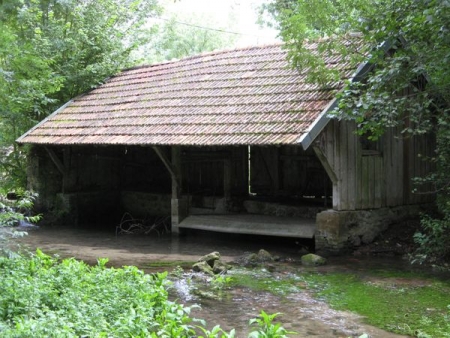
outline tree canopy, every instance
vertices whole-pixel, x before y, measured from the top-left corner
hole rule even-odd
[[[151,43],[147,46],[146,59],[159,62],[165,60],[180,59],[184,57],[199,54],[204,52],[227,48],[235,42],[237,36],[224,32],[231,29],[230,27],[233,22],[233,18],[229,18],[228,23],[222,26],[218,26],[212,19],[201,13],[177,13],[164,20],[159,27],[159,33]]]

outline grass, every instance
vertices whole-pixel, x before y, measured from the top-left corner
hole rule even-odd
[[[234,286],[246,287],[256,291],[270,292],[278,296],[283,296],[290,293],[303,292],[307,289],[316,297],[325,301],[334,309],[354,312],[364,317],[366,323],[392,332],[423,338],[436,337],[442,338],[450,336],[450,283],[433,278],[428,277],[424,274],[391,270],[376,270],[367,272],[363,275],[352,273],[329,273],[307,272],[300,274],[292,274],[279,279],[265,270],[236,270],[232,272]]]
[[[420,277],[423,283],[413,283],[418,277],[413,275],[400,273],[396,274],[391,272],[388,278],[375,273],[375,278],[360,277],[359,275],[342,273],[316,274],[311,273],[302,276],[310,289],[320,298],[326,301],[335,309],[352,311],[365,317],[367,323],[393,332],[421,337],[450,337],[450,283],[439,281],[435,279],[424,279]]]

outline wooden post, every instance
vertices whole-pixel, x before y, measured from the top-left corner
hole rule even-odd
[[[173,190],[174,186],[178,187],[179,183],[179,178],[178,178],[180,175],[176,173],[172,163],[171,162],[166,155],[159,147],[155,146],[153,148],[162,161],[168,170],[171,176],[172,182],[172,188]],[[173,158],[173,153],[172,156]]]
[[[172,162],[171,160],[172,168],[171,172],[172,174],[172,199],[176,199],[180,198],[181,190],[181,155],[180,147],[178,146],[173,146],[171,150],[171,156]]]
[[[167,155],[158,147],[154,146],[153,148],[164,164],[169,172],[171,177],[172,183],[171,213],[171,230],[173,234],[179,234],[180,231],[178,226],[183,219],[188,215],[188,204],[186,200],[182,198],[182,191],[181,156],[181,150],[179,146],[172,146],[171,151],[171,158],[170,162]]]
[[[173,234],[180,234],[179,225],[182,221],[188,214],[188,204],[186,200],[182,198],[182,181],[181,158],[181,150],[179,146],[173,146],[171,149],[171,165],[173,174],[172,177],[172,188],[171,211],[171,226]]]

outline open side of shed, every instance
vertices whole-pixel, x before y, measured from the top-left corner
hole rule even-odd
[[[136,218],[171,216],[172,233],[188,228],[213,231],[302,238],[313,238],[315,230],[315,218],[317,213],[331,206],[331,183],[313,151],[305,151],[299,146],[262,147],[258,146],[202,147],[180,147],[104,146],[34,146],[30,158],[29,175],[31,188],[41,193],[40,206],[58,216],[59,221],[72,224],[94,224],[116,226],[124,214],[128,213]]]

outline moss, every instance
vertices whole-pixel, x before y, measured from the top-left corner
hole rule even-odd
[[[236,287],[245,287],[256,291],[269,292],[278,296],[283,296],[291,293],[300,292],[305,285],[301,279],[294,275],[288,277],[278,278],[270,273],[263,269],[247,270],[238,269],[229,274],[233,276],[232,285]]]
[[[242,269],[236,269],[231,273],[234,287],[243,287],[262,292],[269,292],[278,296],[283,296],[293,293],[304,292],[306,288],[316,297],[325,301],[334,309],[354,312],[364,317],[367,323],[389,331],[410,336],[425,337],[450,337],[450,282],[443,281],[427,276],[422,273],[405,272],[393,270],[382,270],[366,271],[362,274],[350,273],[321,273],[313,272],[293,273],[281,278],[263,269],[246,270]]]
[[[377,278],[362,277],[351,273],[306,274],[302,277],[310,289],[320,298],[327,301],[333,308],[341,310],[349,310],[364,316],[369,324],[397,333],[416,336],[445,337],[450,337],[450,284],[433,279],[427,279],[422,283],[417,283],[417,275],[390,272],[388,277],[380,277],[379,273],[374,274]]]
[[[326,263],[326,259],[320,256],[313,254],[310,253],[302,256],[301,259],[302,264],[306,266],[316,266],[325,265]]]

